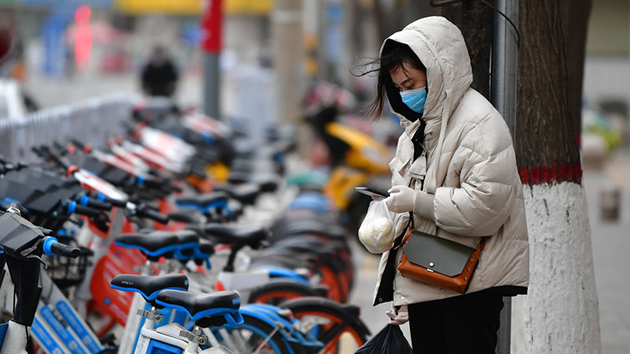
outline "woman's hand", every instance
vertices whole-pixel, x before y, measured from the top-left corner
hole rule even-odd
[[[406,186],[402,185],[396,185],[388,190],[389,196],[386,200],[386,204],[389,210],[396,213],[401,213],[413,211],[415,201],[416,191]]]
[[[405,306],[401,306],[397,311],[394,306],[393,308],[388,311],[386,311],[387,316],[391,319],[390,320],[387,324],[397,325],[401,325],[405,323],[409,320],[409,316],[408,309],[407,305],[403,305]]]

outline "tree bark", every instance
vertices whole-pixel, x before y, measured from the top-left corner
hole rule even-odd
[[[466,1],[442,7],[442,15],[458,26],[462,32],[469,52],[473,71],[473,80],[472,87],[478,91],[488,99],[490,99],[490,68],[491,50],[493,35],[493,10],[485,4],[479,1]]]
[[[378,40],[379,46],[391,33],[388,28],[387,14],[381,3],[381,0],[374,0],[373,9],[374,18],[376,23],[377,31],[379,36]]]
[[[574,132],[574,116],[581,106],[581,101],[571,94],[577,81],[574,75],[581,75],[583,62],[574,65],[567,62],[567,54],[580,48],[579,43],[569,44],[570,35],[563,30],[563,25],[579,20],[571,16],[570,22],[562,11],[563,5],[557,1],[519,0],[519,26],[521,42],[519,48],[515,144],[520,175],[523,181],[530,239],[530,284],[527,296],[515,298],[514,307],[512,353],[600,353],[599,318],[592,257],[589,220],[585,194],[581,184],[582,171],[578,144]]]
[[[519,18],[521,38],[518,65],[519,78],[517,88],[517,107],[516,134],[519,138],[515,141],[519,167],[525,173],[520,176],[526,184],[569,181],[581,183],[581,171],[579,149],[574,138],[568,98],[569,86],[561,13],[559,3],[552,1],[520,0]]]
[[[567,69],[570,74],[568,77],[569,89],[568,97],[569,101],[569,111],[573,127],[573,133],[577,140],[580,141],[582,124],[581,112],[582,108],[583,84],[585,52],[589,17],[592,5],[592,0],[561,0],[562,21],[564,34],[566,57],[571,59],[567,61]]]
[[[428,1],[422,1],[408,0],[405,6],[400,9],[404,14],[405,21],[407,24],[411,23],[416,20],[421,18],[431,16],[440,15],[442,11],[440,7],[432,7]]]

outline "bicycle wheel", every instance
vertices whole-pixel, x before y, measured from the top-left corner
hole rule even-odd
[[[290,280],[278,279],[274,279],[268,283],[252,289],[248,302],[251,303],[260,303],[272,305],[277,305],[287,300],[309,296],[326,296],[326,290],[322,288],[313,288],[307,285]]]
[[[235,353],[244,354],[256,353],[257,354],[291,354],[292,352],[289,348],[289,344],[285,341],[279,329],[255,317],[244,314],[242,314],[244,322],[239,326],[226,331],[214,331],[221,344],[227,347]],[[227,331],[229,338],[225,336]]]
[[[370,333],[366,326],[359,318],[359,308],[353,305],[342,305],[331,300],[320,298],[302,298],[300,299],[290,300],[280,305],[280,307],[290,309],[295,317],[300,319],[302,332],[309,333],[325,345],[319,352],[323,354],[335,354],[340,352],[349,353],[354,352],[368,340]]]

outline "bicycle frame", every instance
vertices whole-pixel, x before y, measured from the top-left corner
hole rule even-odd
[[[8,323],[3,324],[5,331],[0,349],[0,354],[27,354],[25,348],[27,343],[27,339],[24,333],[26,333],[27,327],[23,325],[13,321],[9,321]],[[59,354],[63,352],[58,351]],[[35,325],[35,322],[32,324]]]
[[[199,351],[199,344],[203,345],[207,342],[207,338],[202,335],[202,330],[198,327],[194,327],[191,333],[177,323],[172,323],[156,328],[158,322],[162,321],[163,314],[158,314],[156,307],[152,307],[147,311],[143,311],[142,316],[133,316],[140,319],[137,323],[144,322],[140,328],[137,339],[132,348],[125,344],[121,343],[118,353],[131,353],[130,349],[135,349],[132,354],[150,354],[154,353],[167,354],[193,354],[208,353],[218,348],[211,348],[203,351]],[[211,332],[210,334],[210,340],[212,344],[218,346],[218,341]],[[126,328],[126,332],[134,334],[137,332]],[[144,299],[139,294],[135,294],[137,298]],[[184,340],[182,334],[185,334],[186,340]],[[172,307],[167,310],[174,310]],[[145,306],[149,304],[145,301]]]
[[[82,317],[74,308],[69,301],[61,291],[54,283],[46,273],[42,273],[40,277],[43,301],[40,301],[33,327],[32,333],[35,340],[39,346],[53,353],[57,347],[61,348],[63,353],[67,353],[80,354],[87,353],[97,354],[105,349],[96,335],[90,328]]]

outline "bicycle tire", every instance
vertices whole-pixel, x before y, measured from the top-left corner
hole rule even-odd
[[[328,299],[320,298],[299,298],[301,299],[290,300],[280,305],[280,307],[290,309],[295,317],[303,321],[309,332],[316,338],[324,344],[324,348],[319,353],[331,354],[339,352],[339,345],[341,337],[348,332],[357,348],[361,347],[368,339],[370,335],[369,329],[365,325],[359,318],[359,312],[357,306],[343,305]],[[322,324],[317,324],[310,328],[308,321],[311,321],[311,317],[316,317],[322,320]]]
[[[289,280],[273,280],[268,283],[253,289],[252,290],[248,300],[249,303],[262,303],[272,305],[277,305],[285,301],[292,299],[310,296],[324,296],[324,294],[320,294],[316,289],[304,284]]]
[[[264,340],[268,338],[266,345],[267,350],[262,349],[258,353],[291,354],[292,352],[289,348],[289,344],[285,341],[282,333],[278,329],[263,321],[250,315],[242,314],[243,319],[243,323],[237,327],[229,329],[234,341],[239,341],[234,332],[239,331],[240,337],[246,339],[247,343],[243,343],[237,348],[229,348],[239,354],[247,354],[256,352],[258,346]],[[250,348],[252,350],[246,350]]]

